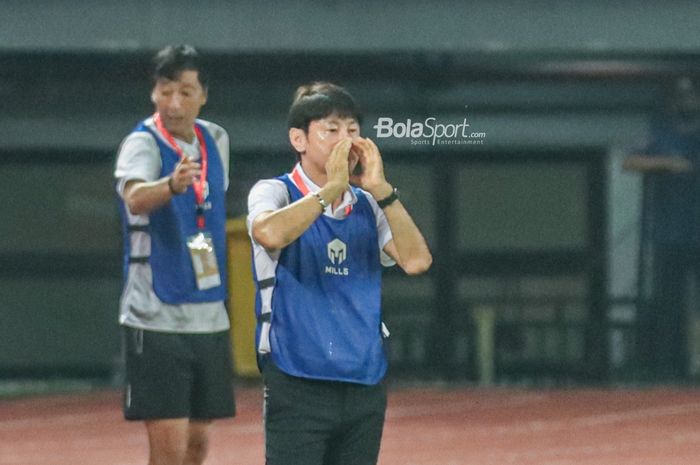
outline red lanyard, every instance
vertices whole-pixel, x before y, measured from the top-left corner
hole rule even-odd
[[[200,127],[195,125],[194,130],[199,142],[199,147],[201,158],[200,162],[201,166],[201,177],[193,183],[193,188],[195,195],[195,199],[197,206],[197,226],[202,230],[205,226],[205,220],[203,206],[205,202],[204,192],[207,178],[208,160],[208,155],[204,137]],[[159,113],[154,113],[153,120],[158,130],[165,138],[178,155],[182,158],[186,156],[176,142],[173,137],[163,124]]]
[[[297,188],[301,191],[302,195],[306,196],[310,191],[308,187],[301,176],[297,165],[292,172],[292,178]],[[344,210],[346,217],[350,214],[352,210],[352,205],[347,205]]]

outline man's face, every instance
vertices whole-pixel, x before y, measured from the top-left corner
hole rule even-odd
[[[194,121],[198,116],[202,107],[206,102],[207,94],[198,79],[198,71],[186,70],[181,72],[176,80],[161,79],[157,81],[152,91],[151,98],[156,110],[160,115],[166,129],[174,136],[188,141],[192,140]]]
[[[320,167],[324,167],[332,150],[336,144],[342,140],[349,138],[356,139],[360,137],[360,130],[358,122],[353,118],[345,118],[335,115],[331,115],[325,118],[312,121],[309,126],[306,136],[306,140],[305,155],[308,160]],[[357,158],[351,150],[349,157],[350,170],[353,170],[357,162]]]

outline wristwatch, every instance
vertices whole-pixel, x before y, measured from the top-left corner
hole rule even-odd
[[[312,195],[316,198],[323,209],[324,211],[329,205],[329,203],[324,199],[321,196],[318,192],[314,192]]]
[[[399,198],[399,193],[398,189],[394,186],[392,193],[388,196],[381,200],[378,200],[377,203],[380,208],[383,209],[390,205],[394,202]]]

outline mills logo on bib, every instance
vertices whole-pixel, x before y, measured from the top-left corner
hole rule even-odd
[[[325,273],[341,276],[347,276],[349,272],[348,268],[339,266],[347,259],[347,247],[345,243],[336,238],[327,244],[327,252],[328,258],[331,264],[325,267]]]

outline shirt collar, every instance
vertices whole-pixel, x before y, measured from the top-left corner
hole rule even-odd
[[[183,150],[188,150],[193,151],[194,149],[198,150],[199,146],[199,142],[198,137],[194,136],[194,140],[188,142],[178,137],[173,136],[174,139]],[[170,142],[163,136],[157,128],[154,121],[153,117],[148,117],[145,122],[146,126],[153,130],[157,137],[167,145],[170,146]],[[200,120],[195,120],[198,122]]]

